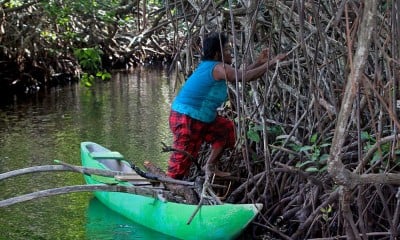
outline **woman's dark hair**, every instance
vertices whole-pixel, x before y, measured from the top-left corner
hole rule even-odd
[[[227,43],[228,42],[228,38],[223,34],[216,32],[214,32],[205,37],[205,38],[203,42],[203,46],[202,50],[203,54],[202,56],[202,60],[212,60],[217,52],[222,52],[221,46],[223,48]]]

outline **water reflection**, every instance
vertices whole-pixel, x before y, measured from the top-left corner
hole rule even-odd
[[[169,105],[174,95],[174,80],[170,81],[162,69],[138,69],[133,73],[115,73],[111,81],[97,83],[91,90],[75,85],[49,89],[45,92],[28,99],[16,98],[0,105],[0,173],[32,166],[53,164],[56,159],[80,166],[79,144],[83,141],[93,141],[122,154],[128,159],[140,166],[146,160],[150,160],[165,168],[169,153],[161,153],[161,142],[171,143],[172,139],[168,126]],[[85,226],[86,219],[85,210],[91,197],[90,193],[78,193],[35,200],[0,209],[0,239],[83,239],[86,233]],[[0,181],[0,200],[34,191],[62,186],[84,184],[83,176],[75,173],[40,173]]]
[[[105,207],[104,205],[95,198],[90,201],[87,212],[86,233],[86,239],[91,240],[96,240],[100,239],[105,240],[130,240],[145,239],[172,240],[176,239],[156,232],[135,223]]]

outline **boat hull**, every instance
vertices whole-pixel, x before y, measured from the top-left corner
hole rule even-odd
[[[262,208],[262,204],[235,204],[207,205],[201,206],[199,210],[188,225],[187,223],[198,207],[197,205],[192,205],[170,202],[165,202],[156,198],[127,193],[115,192],[94,192],[95,196],[107,207],[135,222],[149,228],[167,235],[182,239],[235,239],[253,219]],[[81,145],[81,156],[83,166],[102,169],[107,169],[104,165],[91,157],[90,149],[95,149],[98,151],[110,151],[92,142],[83,142]],[[90,176],[85,175],[86,184],[97,184],[102,183]],[[120,185],[133,186],[128,182],[119,182]]]

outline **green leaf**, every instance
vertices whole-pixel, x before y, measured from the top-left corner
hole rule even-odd
[[[323,154],[322,154],[319,159],[320,161],[324,161],[328,160],[329,156],[329,154],[325,154],[327,153]]]
[[[314,144],[315,143],[316,143],[318,136],[318,134],[313,134],[311,137],[310,142]]]
[[[288,146],[292,148],[292,150],[299,152],[300,152],[300,148],[301,150],[302,146],[292,143],[289,143]]]
[[[324,143],[320,145],[320,148],[327,147],[331,145],[331,143]]]
[[[368,140],[370,138],[370,134],[369,136],[368,132],[362,131],[361,134],[361,139],[364,140]]]
[[[281,127],[277,126],[273,126],[268,128],[268,132],[270,132],[270,133],[275,135],[282,134],[282,130]]]
[[[300,152],[304,152],[310,150],[314,149],[313,148],[313,146],[304,146],[299,149]]]
[[[260,138],[259,134],[255,131],[251,129],[249,129],[247,133],[247,137],[252,141],[258,143],[260,142]]]
[[[328,165],[325,165],[321,168],[320,168],[319,172],[322,173],[327,171],[328,167]]]
[[[261,125],[255,125],[252,129],[255,131],[263,131],[263,126]]]
[[[381,159],[382,155],[381,157],[381,153],[377,152],[376,151],[371,160],[371,164],[373,164],[377,162],[377,161]]]
[[[305,172],[318,172],[319,171],[318,168],[314,167],[310,167],[306,169],[305,168]]]
[[[301,162],[297,163],[296,166],[296,167],[300,168],[310,163],[314,163],[315,162],[311,160],[307,160],[309,161]]]

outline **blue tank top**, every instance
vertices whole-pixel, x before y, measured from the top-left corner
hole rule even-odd
[[[214,121],[217,115],[217,110],[227,98],[227,85],[225,80],[215,80],[212,74],[214,67],[221,62],[207,60],[201,62],[197,68],[187,80],[172,103],[172,110],[189,116],[200,121],[208,123]]]

